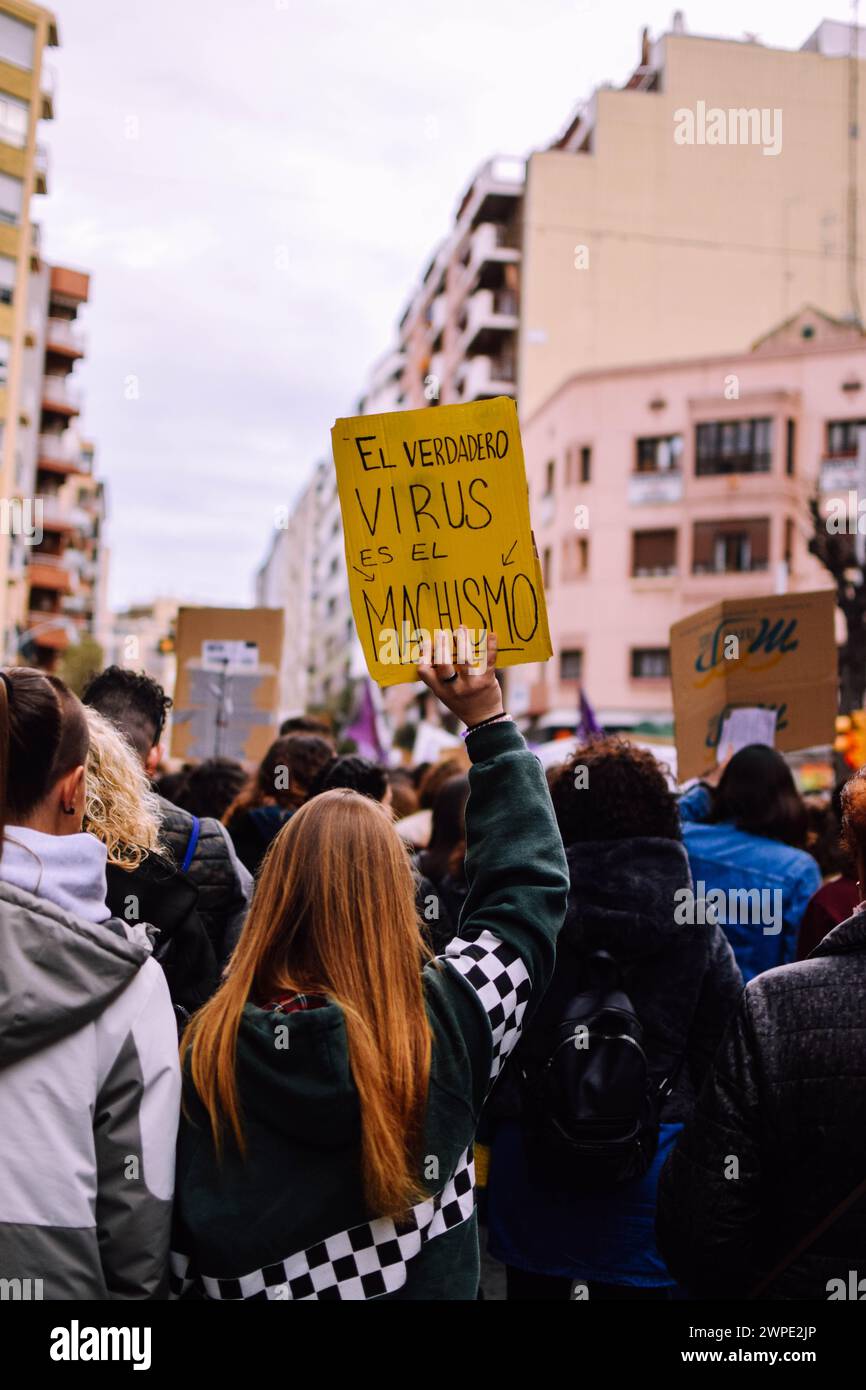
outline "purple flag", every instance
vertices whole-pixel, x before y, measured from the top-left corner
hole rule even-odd
[[[581,686],[580,694],[579,717],[576,730],[577,736],[583,741],[587,741],[593,738],[604,736],[604,730],[598,722],[592,707]]]
[[[387,765],[388,760],[386,751],[382,745],[379,733],[377,714],[373,699],[372,686],[369,676],[364,676],[363,686],[352,723],[344,728],[343,737],[354,740],[360,755],[371,760]]]

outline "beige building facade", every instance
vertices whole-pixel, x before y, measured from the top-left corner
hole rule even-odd
[[[849,138],[850,122],[866,132],[866,42],[861,29],[858,110],[849,114],[848,26],[825,22],[797,52],[767,47],[757,42],[698,37],[678,29],[644,45],[641,63],[623,88],[599,88],[554,146],[529,158],[522,224],[522,278],[517,397],[527,418],[574,372],[740,351],[743,345],[810,302],[837,316],[859,313],[866,299],[864,247],[849,236],[849,195],[866,190],[866,140]],[[855,178],[849,177],[853,143]]]

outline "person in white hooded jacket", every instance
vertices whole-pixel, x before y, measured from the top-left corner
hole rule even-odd
[[[180,1090],[175,1021],[164,974],[152,957],[146,929],[112,918],[106,905],[106,849],[95,837],[82,832],[88,728],[80,702],[59,679],[28,668],[0,670],[0,1181],[0,1277],[18,1296],[62,1300],[146,1299],[166,1296],[167,1261]]]

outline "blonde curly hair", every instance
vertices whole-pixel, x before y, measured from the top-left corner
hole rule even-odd
[[[85,706],[90,735],[90,743],[86,767],[86,798],[84,828],[107,846],[108,862],[130,872],[139,867],[150,852],[161,852],[160,834],[161,822],[158,797],[151,789],[143,767],[135,752],[115,726],[92,707]]]

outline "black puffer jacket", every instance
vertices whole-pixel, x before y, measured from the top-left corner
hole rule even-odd
[[[203,818],[200,822],[200,832],[194,855],[187,871],[198,890],[197,909],[207,931],[219,966],[225,963],[239,936],[251,894],[251,880],[238,863],[227,835],[219,822],[211,818]],[[182,865],[193,828],[193,816],[160,796],[160,808],[162,816],[161,837],[178,866]]]
[[[110,863],[106,870],[107,894],[106,901],[112,915],[126,922],[146,924],[155,929],[154,955],[165,973],[175,1011],[182,1022],[208,1000],[219,986],[219,972],[213,948],[197,908],[198,892],[189,877],[160,855],[151,852],[136,869],[128,871]]]
[[[742,980],[729,943],[719,925],[678,924],[674,919],[676,891],[691,888],[687,855],[680,841],[648,837],[613,841],[577,843],[566,848],[571,882],[566,917],[557,945],[557,962],[552,982],[506,1069],[504,1081],[494,1094],[489,1119],[520,1113],[514,1068],[520,1060],[545,1059],[553,1047],[550,1033],[578,988],[581,955],[600,948],[611,952],[621,967],[624,985],[642,1025],[651,1074],[659,1082],[675,1073],[677,1082],[663,1109],[661,1121],[671,1124],[686,1119],[742,991]]]
[[[659,1246],[674,1275],[696,1295],[742,1298],[866,1178],[866,912],[837,926],[807,960],[768,971],[751,980],[701,1094],[694,1116],[661,1174],[657,1229]],[[858,1202],[772,1284],[765,1297],[783,1299],[828,1299],[830,1281],[866,1276],[866,1201]]]

